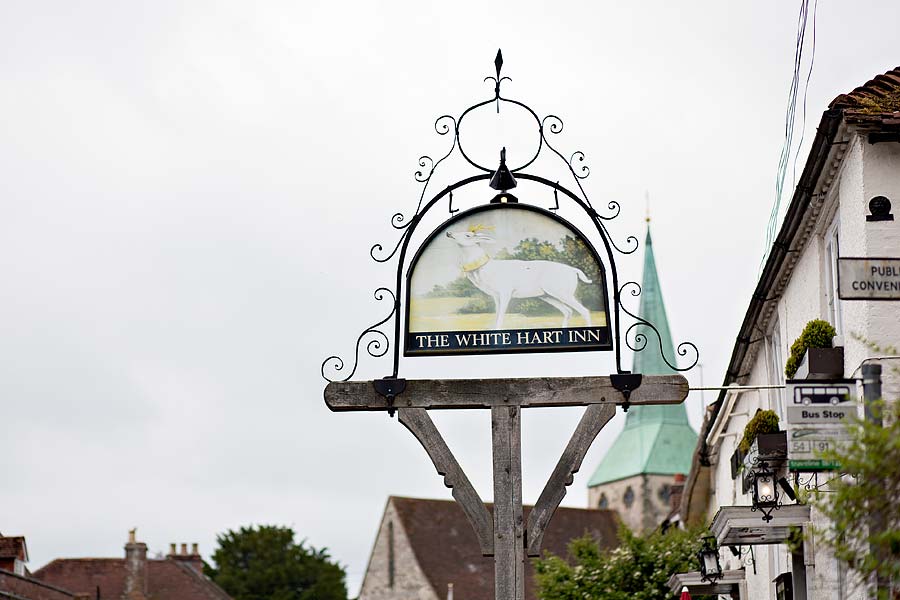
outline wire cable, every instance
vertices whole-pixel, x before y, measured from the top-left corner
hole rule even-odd
[[[796,128],[797,104],[800,88],[801,76],[809,13],[809,0],[801,0],[798,18],[792,77],[788,95],[788,101],[785,113],[784,138],[776,172],[775,197],[766,230],[765,250],[760,265],[760,273],[766,261],[775,238],[784,190],[784,184],[792,153],[794,132]],[[801,137],[794,154],[792,187],[796,181],[796,164],[804,138],[806,119],[807,93],[814,63],[816,34],[815,29],[817,6],[817,0],[814,0],[812,26],[812,44],[803,95]]]

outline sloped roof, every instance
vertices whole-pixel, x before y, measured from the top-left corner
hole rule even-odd
[[[94,599],[98,586],[101,600],[117,600],[124,594],[126,573],[125,558],[77,558],[75,559],[57,559],[46,565],[34,573],[35,578],[77,593],[87,593]],[[161,600],[195,600],[205,598],[213,600],[230,600],[230,596],[204,575],[181,561],[168,559],[147,559],[147,583],[149,597]]]
[[[454,597],[468,600],[493,598],[494,574],[494,558],[482,556],[474,532],[460,507],[454,501],[397,497],[388,499],[394,506],[419,565],[438,597],[443,598],[446,594],[448,583],[454,583]],[[603,548],[616,547],[618,520],[615,511],[569,508],[559,507],[547,529],[543,542],[544,550],[562,556],[567,556],[567,546],[570,541],[587,533],[593,536]],[[531,561],[526,563],[525,599],[537,600]],[[532,507],[525,506],[526,521]]]
[[[18,558],[27,562],[27,548],[24,536],[10,536],[8,537],[0,537],[0,558]]]
[[[641,474],[654,474],[671,475],[689,472],[697,435],[688,422],[684,403],[675,405],[633,406],[627,414],[625,427],[601,461],[588,483],[591,487]],[[645,251],[639,315],[657,327],[663,351],[671,362],[676,358],[658,276],[650,231],[648,226],[645,242]],[[643,350],[634,354],[633,372],[647,374],[668,374],[674,372],[663,359],[655,333],[641,325],[648,344]]]
[[[14,600],[71,600],[76,597],[72,592],[49,584],[27,575],[19,575],[12,572],[0,569],[0,598],[8,598]]]
[[[900,66],[878,76],[847,94],[838,95],[830,104],[829,109],[842,109],[847,122],[853,124],[873,124],[896,127],[900,125]]]

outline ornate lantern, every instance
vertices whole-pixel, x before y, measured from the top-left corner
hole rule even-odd
[[[700,565],[701,580],[714,583],[721,578],[723,574],[719,558],[718,549],[715,538],[711,536],[707,536],[703,538],[703,545],[698,553],[698,558]]]
[[[769,468],[768,463],[763,462],[753,473],[752,478],[752,510],[760,510],[763,514],[763,520],[767,522],[772,521],[771,513],[778,508],[779,498],[778,486],[775,472]]]

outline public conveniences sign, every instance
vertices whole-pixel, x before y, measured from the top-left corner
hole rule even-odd
[[[849,300],[857,299],[874,300],[900,300],[900,258],[840,258],[838,262],[839,278],[839,298]]]
[[[475,354],[538,351],[610,350],[612,346],[607,309],[608,297],[604,268],[594,249],[584,236],[569,223],[548,211],[525,204],[489,204],[460,214],[441,225],[424,243],[411,264],[409,274],[405,345],[405,355]]]

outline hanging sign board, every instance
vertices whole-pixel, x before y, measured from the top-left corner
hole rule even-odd
[[[404,355],[486,354],[490,353],[611,350],[612,344],[608,316],[608,297],[604,267],[591,244],[575,227],[551,212],[526,204],[489,204],[460,214],[440,226],[423,244],[410,265]]]
[[[853,381],[824,381],[799,380],[787,382],[790,395],[786,412],[787,418],[788,466],[793,471],[831,471],[841,468],[838,463],[822,459],[821,454],[838,446],[850,439],[847,425],[858,412],[857,404],[851,397]]]
[[[851,300],[900,300],[900,258],[838,258],[838,291],[840,299]]]

